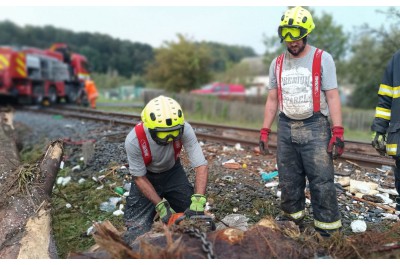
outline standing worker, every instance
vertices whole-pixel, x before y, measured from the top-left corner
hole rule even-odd
[[[400,148],[397,147],[400,145],[400,100],[398,92],[400,88],[400,50],[398,50],[392,57],[386,67],[382,82],[380,85],[378,93],[378,103],[376,108],[376,112],[371,129],[373,132],[372,141],[372,145],[381,155],[385,155],[385,153],[395,159],[395,166],[394,170],[395,180],[395,185],[398,195],[396,198],[396,210],[400,212]],[[386,140],[386,133],[387,135],[387,143]]]
[[[342,154],[344,149],[344,130],[342,126],[341,105],[337,84],[335,62],[330,54],[307,44],[307,37],[315,27],[311,14],[305,9],[299,6],[287,10],[282,17],[278,31],[281,42],[285,42],[287,51],[273,60],[269,68],[270,87],[266,104],[263,126],[260,132],[260,149],[264,154],[268,152],[268,138],[271,126],[279,109],[277,145],[277,162],[279,173],[279,183],[281,190],[281,200],[282,220],[290,220],[299,225],[305,216],[305,198],[306,176],[309,182],[314,219],[314,227],[323,236],[328,236],[341,229],[341,216],[339,211],[334,180],[334,172],[333,159]],[[331,129],[328,118],[329,113],[333,124]]]
[[[91,108],[96,109],[96,101],[98,97],[98,92],[94,81],[90,79],[86,79],[85,82],[85,90],[87,94],[89,103]]]
[[[204,209],[206,201],[205,195],[208,176],[208,170],[207,161],[204,156],[193,129],[189,123],[185,122],[182,108],[174,99],[160,95],[148,102],[141,114],[142,122],[136,125],[126,137],[125,144],[129,166],[129,170],[132,177],[131,189],[126,201],[126,210],[124,214],[125,223],[127,227],[126,240],[130,241],[150,230],[157,212],[163,223],[167,224],[172,214],[182,212],[188,217],[195,215],[204,215]],[[189,181],[180,161],[180,151],[183,145],[191,165],[195,170],[195,188]]]

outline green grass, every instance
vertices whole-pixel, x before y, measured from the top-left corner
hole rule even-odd
[[[93,237],[87,234],[87,230],[92,226],[94,222],[101,222],[108,219],[118,230],[124,229],[123,216],[115,216],[111,213],[101,211],[99,207],[102,202],[106,201],[111,197],[120,197],[112,190],[116,186],[121,186],[123,181],[123,175],[110,171],[103,174],[111,173],[104,179],[104,187],[101,189],[96,189],[101,185],[89,178],[80,185],[76,180],[70,182],[65,186],[58,185],[53,189],[52,204],[53,230],[57,248],[58,254],[60,258],[66,258],[69,253],[74,252],[86,251],[95,244]],[[59,172],[58,177],[69,175],[70,170],[68,168],[65,168]],[[72,204],[71,208],[66,207],[67,203]],[[125,204],[124,197],[120,203]]]

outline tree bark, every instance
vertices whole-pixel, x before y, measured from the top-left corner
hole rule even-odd
[[[28,165],[20,166],[20,162],[14,137],[12,124],[6,124],[3,118],[0,127],[0,143],[1,147],[0,156],[0,168],[1,172],[6,172],[6,178],[0,179],[0,258],[13,259],[20,258],[24,259],[49,258],[57,258],[57,253],[52,235],[50,207],[48,203],[61,161],[63,150],[63,143],[61,139],[50,143],[44,156],[39,165]]]

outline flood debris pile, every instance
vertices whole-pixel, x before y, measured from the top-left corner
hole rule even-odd
[[[111,223],[105,222],[95,225],[96,232],[93,234],[97,244],[89,251],[69,254],[69,258],[75,259],[92,258],[104,258],[163,259],[167,258],[178,259],[204,259],[208,258],[219,259],[269,259],[330,258],[347,259],[362,258],[398,258],[400,254],[400,224],[396,224],[389,230],[384,233],[374,232],[367,234],[357,234],[347,237],[337,233],[330,238],[323,238],[317,233],[308,231],[300,232],[299,228],[291,221],[278,222],[270,218],[264,218],[256,224],[245,230],[234,228],[226,228],[202,234],[199,229],[193,229],[189,232],[181,227],[168,227],[160,223],[156,223],[152,230],[129,244],[122,240],[121,233],[113,227]]]
[[[307,213],[303,227],[275,222],[275,217],[279,214],[280,192],[278,178],[279,174],[274,153],[263,157],[256,149],[237,145],[233,146],[209,142],[202,142],[203,150],[209,164],[209,182],[207,190],[207,212],[213,216],[219,230],[207,233],[205,241],[213,244],[212,251],[216,258],[356,258],[399,257],[399,227],[393,207],[394,188],[393,172],[388,168],[371,169],[361,167],[350,161],[335,161],[335,179],[340,210],[342,214],[343,233],[328,239],[322,239],[313,230],[312,208],[309,201],[310,197],[306,187],[307,201]],[[178,229],[159,227],[145,236],[139,241],[128,244],[121,239],[124,229],[122,214],[130,182],[123,142],[125,136],[130,129],[90,123],[78,123],[63,131],[64,147],[63,168],[59,170],[52,196],[52,215],[58,254],[62,257],[112,258],[176,257],[187,258],[192,257],[207,258],[208,253],[203,252],[202,239]],[[76,123],[72,120],[49,119],[44,115],[43,119],[28,117],[30,129],[39,135],[41,129],[53,126],[63,126]],[[190,168],[184,150],[182,150],[182,163],[187,171],[190,181],[194,181],[194,170]],[[243,217],[241,224],[228,224],[224,218],[233,214]],[[365,222],[355,230],[352,226],[356,220]]]
[[[92,253],[76,253],[71,255],[71,258],[91,258],[99,255],[110,258],[214,258],[227,259],[250,258],[309,258],[314,257],[315,250],[285,235],[300,235],[298,228],[294,225],[288,227],[283,225],[279,226],[271,219],[263,219],[258,223],[245,231],[235,228],[227,228],[206,233],[204,233],[202,238],[200,230],[191,233],[183,231],[178,227],[169,228],[163,225],[163,233],[158,233],[150,232],[137,239],[129,245],[121,241],[117,231],[114,230],[110,224],[100,224],[96,226],[97,230],[95,234],[96,241],[101,247]],[[206,244],[209,248],[204,247]]]

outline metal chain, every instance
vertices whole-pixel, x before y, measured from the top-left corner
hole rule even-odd
[[[189,235],[197,237],[195,238],[200,238],[202,243],[202,250],[207,254],[207,258],[210,259],[214,259],[214,257],[213,246],[211,242],[207,240],[206,234],[205,232],[201,232],[199,229],[192,227],[185,232],[189,233]]]

